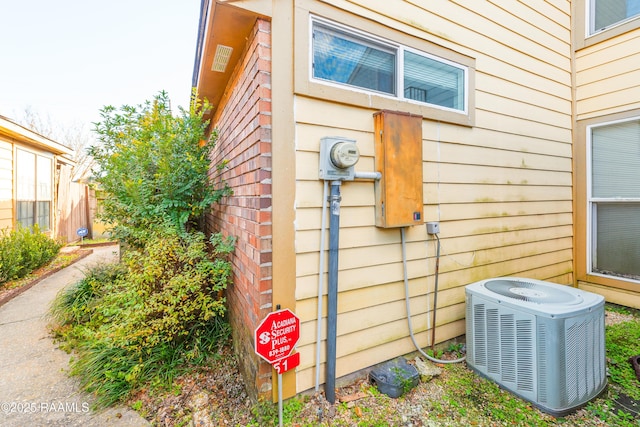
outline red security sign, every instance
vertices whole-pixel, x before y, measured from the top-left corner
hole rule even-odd
[[[300,336],[300,321],[298,317],[288,309],[284,309],[268,314],[255,330],[255,352],[264,359],[270,363],[277,361],[290,355]]]

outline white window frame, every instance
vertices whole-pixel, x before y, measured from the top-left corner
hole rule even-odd
[[[640,18],[640,13],[626,18],[616,22],[606,27],[598,29],[595,28],[595,6],[596,0],[585,0],[586,4],[585,10],[586,14],[585,21],[587,25],[585,27],[586,32],[585,37],[589,37],[617,27],[624,24],[636,19]]]
[[[592,132],[594,128],[604,127],[621,123],[640,120],[640,116],[637,116],[628,118],[589,125],[586,128],[587,147],[586,154],[586,206],[587,228],[586,232],[587,236],[586,260],[587,274],[611,279],[625,281],[633,283],[640,283],[640,279],[634,279],[625,277],[618,275],[608,275],[594,270],[594,266],[593,259],[595,247],[597,243],[597,220],[596,205],[610,203],[640,203],[640,197],[634,198],[605,198],[593,196],[593,163],[592,153],[593,149]]]
[[[41,228],[41,231],[50,231],[52,227],[53,207],[54,202],[53,198],[54,184],[53,174],[54,166],[54,158],[37,152],[18,147],[16,147],[16,169],[19,167],[17,161],[19,152],[27,153],[33,156],[34,165],[33,166],[34,173],[33,180],[30,184],[34,187],[28,191],[33,200],[24,200],[34,203],[33,223],[27,226],[32,227],[36,224],[39,224],[39,219],[41,215],[39,208],[39,202],[49,202],[49,209],[47,215],[48,219],[48,223],[45,228]],[[48,189],[49,197],[45,199],[41,197],[42,189],[38,188],[41,183],[38,176],[41,172],[38,167],[38,163],[40,159],[46,159],[50,165],[48,180]],[[22,222],[17,217],[17,203],[22,201],[18,193],[18,188],[23,184],[18,181],[22,178],[16,170],[16,195],[15,201],[16,205],[16,223]]]
[[[387,98],[438,109],[467,116],[469,115],[469,67],[447,59],[375,36],[341,24],[314,16],[310,16],[309,37],[311,44],[309,50],[309,79],[313,82],[348,90],[379,95]],[[333,28],[337,31],[352,35],[363,43],[368,43],[383,50],[393,49],[396,53],[395,86],[395,96],[385,92],[372,90],[356,86],[314,77],[314,67],[313,31],[316,23],[326,27]],[[463,93],[462,98],[463,108],[461,109],[447,107],[431,103],[419,101],[404,97],[404,51],[410,52],[459,69],[463,72]]]

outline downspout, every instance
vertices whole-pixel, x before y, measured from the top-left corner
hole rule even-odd
[[[326,348],[327,355],[325,389],[325,397],[331,404],[335,403],[336,360],[337,320],[338,267],[339,243],[339,229],[340,225],[339,220],[341,195],[340,190],[341,181],[335,180],[331,182],[329,231],[328,290],[327,312],[328,316],[327,323],[327,343]]]

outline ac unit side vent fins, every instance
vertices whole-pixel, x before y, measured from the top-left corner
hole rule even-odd
[[[503,314],[501,317],[501,337],[502,341],[500,346],[501,348],[501,360],[502,380],[511,383],[516,383],[516,354],[515,323],[513,314]]]
[[[485,341],[486,337],[485,318],[485,312],[483,304],[474,305],[474,323],[476,331],[474,337],[474,359],[476,364],[482,366],[486,366],[487,362],[486,347]]]
[[[538,327],[538,335],[537,339],[538,353],[538,362],[538,399],[542,402],[547,402],[547,387],[548,365],[546,344],[547,340],[547,326],[542,322]]]
[[[487,369],[489,373],[500,374],[500,330],[498,318],[499,318],[497,309],[488,309],[486,312],[487,334]]]
[[[517,386],[519,390],[529,391],[533,391],[534,375],[535,370],[534,365],[534,348],[533,343],[532,322],[528,320],[516,320],[517,340],[517,366],[518,373]]]

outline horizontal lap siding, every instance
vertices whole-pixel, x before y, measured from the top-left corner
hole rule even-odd
[[[640,79],[640,50],[637,46],[640,42],[640,29],[576,52],[576,97],[577,119],[581,120],[614,113],[640,108],[640,87],[638,83]]]
[[[12,198],[13,191],[12,190],[13,175],[12,160],[12,146],[9,142],[0,141],[0,230],[12,227],[13,223]]]
[[[337,7],[476,58],[475,127],[465,127],[422,120],[424,221],[441,221],[441,251],[436,342],[464,334],[464,286],[480,279],[504,275],[518,275],[564,283],[572,282],[572,256],[571,89],[568,2],[457,1],[441,2],[393,1],[384,2],[332,1]],[[360,180],[342,185],[338,309],[337,376],[341,376],[414,350],[407,329],[400,236],[400,230],[375,228],[374,183]],[[299,392],[315,386],[315,350],[322,183],[318,178],[319,142],[321,137],[338,135],[356,140],[362,156],[355,170],[370,171],[374,168],[373,110],[296,95],[296,285],[297,313],[302,319],[302,336],[297,348],[302,356],[297,375]],[[420,345],[429,346],[433,298],[436,245],[423,226],[407,228],[407,255],[412,324]],[[324,344],[320,351],[324,371]],[[347,12],[342,22],[349,23]]]
[[[588,282],[587,269],[588,258],[587,203],[587,173],[589,166],[586,159],[588,142],[585,124],[604,122],[617,118],[616,114],[620,113],[624,116],[635,114],[640,107],[640,47],[640,29],[636,29],[579,50],[575,53],[576,81],[576,118],[578,122],[578,135],[576,153],[576,195],[577,203],[576,214],[576,269],[579,288],[598,293],[604,296],[607,301],[631,307],[640,307],[640,295],[637,291],[637,285],[632,282],[603,277],[595,278],[599,283]]]

